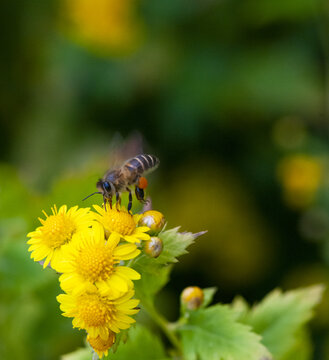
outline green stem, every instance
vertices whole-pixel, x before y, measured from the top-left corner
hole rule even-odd
[[[143,303],[143,307],[152,318],[154,321],[162,330],[172,344],[177,350],[180,354],[182,353],[181,344],[174,331],[174,327],[171,328],[170,324],[162,315],[157,312],[153,304],[147,304]],[[141,258],[145,255],[141,255],[141,256],[137,258],[131,259],[126,263],[126,266],[132,267],[135,261],[139,261],[137,260]]]
[[[171,329],[170,324],[161,314],[159,314],[153,306],[145,306],[145,303],[144,305],[145,310],[149,313],[149,314],[155,322],[162,330],[167,337],[175,348],[181,353],[182,352],[181,348],[181,344],[179,340],[173,330]]]

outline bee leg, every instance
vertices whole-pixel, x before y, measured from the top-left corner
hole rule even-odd
[[[127,190],[129,193],[129,198],[128,207],[128,211],[129,213],[132,207],[132,194],[130,189],[128,187]]]
[[[144,197],[144,190],[140,188],[137,186],[136,185],[135,190],[136,197],[140,202],[144,203],[145,202]]]
[[[116,192],[116,210],[119,211],[119,205],[121,205],[121,198],[119,192]]]
[[[111,211],[112,209],[112,198],[111,196],[108,200],[110,207]]]

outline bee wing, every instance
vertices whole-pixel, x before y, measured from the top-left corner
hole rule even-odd
[[[130,135],[122,145],[121,150],[120,148],[121,164],[123,164],[127,159],[142,153],[143,153],[143,138],[141,134],[139,132],[135,131]]]
[[[105,180],[109,181],[113,181],[118,177],[120,177],[121,173],[121,168],[111,168],[104,174],[103,178],[104,182]]]
[[[124,140],[121,134],[117,133],[112,138],[109,151],[110,155],[109,168],[104,177],[105,178],[107,174],[114,170],[120,169],[127,159],[135,156],[143,152],[142,150],[143,140],[143,136],[138,132],[136,131],[132,133]]]

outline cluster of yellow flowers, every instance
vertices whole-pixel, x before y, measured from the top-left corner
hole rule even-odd
[[[65,293],[57,297],[64,316],[73,318],[73,327],[86,330],[88,334],[87,340],[99,356],[107,355],[109,349],[114,343],[116,334],[121,330],[129,328],[135,320],[129,316],[138,313],[137,306],[140,300],[134,299],[134,286],[132,280],[140,279],[140,274],[128,266],[122,266],[123,261],[133,259],[140,254],[138,246],[142,240],[150,240],[149,227],[144,225],[143,215],[146,221],[150,216],[137,214],[132,216],[124,207],[118,210],[107,208],[106,210],[94,204],[95,213],[88,208],[80,208],[76,206],[69,209],[65,205],[57,209],[55,205],[49,217],[44,211],[45,219],[38,218],[42,225],[28,235],[31,254],[31,258],[42,263],[44,268],[49,266],[61,274],[59,278],[61,288]]]

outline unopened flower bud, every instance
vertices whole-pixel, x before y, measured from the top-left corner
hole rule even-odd
[[[149,232],[148,232],[152,237],[152,235],[156,235],[161,231],[165,224],[165,219],[162,213],[159,212],[154,210],[145,211],[139,222],[139,226],[146,226],[150,228]]]
[[[163,244],[162,240],[158,237],[151,237],[150,240],[144,242],[144,249],[145,253],[149,255],[150,257],[157,258],[161,253],[163,249]]]
[[[182,303],[187,309],[191,310],[195,310],[199,308],[202,304],[204,299],[204,294],[202,289],[196,286],[192,286],[185,288],[181,294],[181,299]]]

